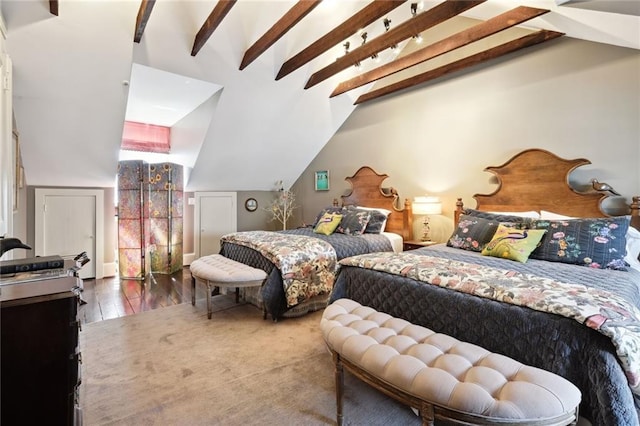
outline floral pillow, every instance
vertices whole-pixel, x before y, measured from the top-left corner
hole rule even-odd
[[[366,226],[364,233],[373,233],[378,234],[384,231],[386,224],[388,216],[391,212],[385,209],[378,209],[363,207],[347,206],[347,209],[351,211],[364,211],[369,212],[370,215],[369,220]]]
[[[568,220],[536,220],[532,226],[537,229],[544,229],[548,230],[539,248],[531,254],[531,258],[557,262],[574,264],[603,269],[627,270],[627,264],[624,259],[626,255],[626,240],[625,236],[629,228],[630,216],[622,216],[618,217],[580,219]]]
[[[476,252],[481,252],[484,247],[492,238],[498,228],[500,222],[496,220],[492,220],[466,215],[461,215],[459,219],[457,227],[447,242],[447,246],[453,247]]]
[[[370,212],[366,211],[346,210],[343,214],[341,222],[336,231],[348,235],[362,235],[364,232],[369,221],[370,216]]]
[[[522,228],[523,227],[529,226],[534,220],[529,213],[532,212],[524,212],[519,214],[515,214],[511,212],[489,212],[472,209],[466,209],[462,212],[466,215],[472,216],[499,222],[502,223],[515,223],[522,224]],[[524,216],[521,214],[525,214]]]
[[[482,255],[496,257],[518,261],[525,264],[530,255],[536,248],[547,231],[543,229],[538,230],[528,229],[518,229],[500,224],[498,228],[490,242],[486,244],[481,253]]]
[[[340,224],[342,218],[342,214],[332,213],[325,213],[320,219],[317,223],[314,228],[314,232],[320,234],[329,235],[333,233]]]

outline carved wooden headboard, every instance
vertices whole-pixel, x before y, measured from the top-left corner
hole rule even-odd
[[[382,188],[382,182],[389,176],[385,174],[378,174],[370,166],[363,166],[351,177],[344,178],[351,184],[352,188],[348,194],[341,196],[342,200],[342,205],[354,205],[366,207],[376,207],[392,211],[387,220],[385,231],[399,234],[406,240],[411,240],[412,219],[410,206],[407,200],[404,206],[400,206],[400,203],[397,191],[393,188]]]
[[[572,217],[608,217],[601,209],[602,202],[610,195],[602,192],[578,192],[570,186],[568,178],[571,171],[583,165],[592,164],[589,160],[581,158],[570,160],[563,159],[548,151],[541,149],[528,149],[517,154],[501,166],[488,167],[484,170],[495,174],[498,181],[498,187],[492,194],[477,194],[473,196],[477,203],[476,209],[487,211],[539,211],[544,210]],[[633,197],[631,208],[633,226],[640,229],[640,197]],[[456,224],[464,206],[459,198],[455,215]]]

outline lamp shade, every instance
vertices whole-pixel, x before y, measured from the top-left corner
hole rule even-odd
[[[438,197],[432,196],[423,196],[421,197],[415,197],[412,206],[412,210],[413,214],[418,215],[436,215],[442,213],[442,204]]]

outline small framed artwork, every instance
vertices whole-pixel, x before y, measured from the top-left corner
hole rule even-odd
[[[316,171],[315,174],[315,190],[318,191],[325,191],[330,189],[329,180],[329,172],[328,170],[325,170],[321,171]]]

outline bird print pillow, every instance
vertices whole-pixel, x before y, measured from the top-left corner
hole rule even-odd
[[[630,221],[630,216],[619,216],[617,217],[594,218],[567,220],[536,220],[531,226],[536,229],[545,229],[547,232],[538,248],[531,254],[531,258],[550,261],[581,265],[601,269],[628,270],[628,265],[624,259],[626,255],[626,236]]]
[[[490,242],[486,244],[481,253],[482,255],[514,260],[525,264],[529,256],[538,245],[546,232],[544,229],[517,229],[500,224],[498,228]]]
[[[333,213],[325,213],[318,221],[314,229],[315,233],[327,235],[331,235],[341,223],[342,215]]]

